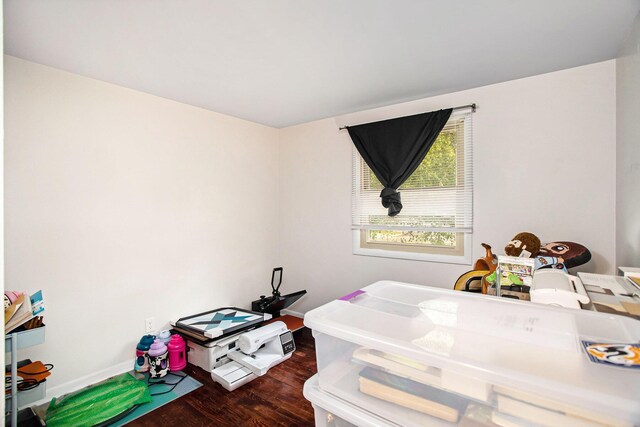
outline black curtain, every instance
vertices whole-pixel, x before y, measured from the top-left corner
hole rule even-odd
[[[394,216],[401,212],[402,206],[400,195],[397,189],[418,167],[426,155],[450,117],[453,109],[446,109],[432,112],[346,127],[355,146],[360,154],[384,187],[380,195],[383,207],[388,208],[388,216]]]

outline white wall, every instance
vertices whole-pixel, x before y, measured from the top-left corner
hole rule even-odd
[[[521,231],[531,231],[544,240],[570,240],[584,243],[592,251],[593,259],[582,270],[612,273],[615,267],[615,147],[616,141],[615,60],[445,95],[283,129],[280,144],[280,187],[282,210],[280,217],[282,263],[287,273],[287,291],[306,287],[310,294],[294,308],[305,311],[377,280],[388,279],[452,288],[457,276],[470,268],[458,265],[378,258],[352,255],[352,243],[350,227],[351,142],[347,133],[338,131],[338,126],[365,122],[472,103],[479,104],[474,117],[474,259],[485,254],[479,243],[488,242],[500,253],[512,236]]]
[[[616,239],[617,261],[619,265],[632,266],[640,266],[640,15],[638,15],[632,28],[620,52],[616,67],[617,71],[617,171],[616,216]]]
[[[45,290],[47,335],[45,345],[26,350],[23,356],[55,365],[49,388],[128,360],[132,365],[135,344],[144,331],[144,318],[155,316],[158,328],[171,318],[227,305],[248,306],[251,300],[268,291],[271,270],[277,263],[278,130],[5,56],[6,120],[6,288],[35,291],[40,288]]]

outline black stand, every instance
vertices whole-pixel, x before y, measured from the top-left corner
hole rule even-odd
[[[257,312],[268,313],[275,317],[280,317],[280,311],[289,307],[304,295],[306,294],[306,290],[296,292],[282,296],[279,291],[279,289],[282,283],[283,271],[283,267],[273,268],[271,283],[272,291],[272,296],[268,297],[261,295],[259,300],[252,301],[252,310]],[[277,275],[278,284],[275,287],[276,276]]]

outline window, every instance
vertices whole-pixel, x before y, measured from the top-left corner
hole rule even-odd
[[[400,188],[403,210],[396,217],[388,217],[386,208],[381,205],[380,192],[384,188],[353,146],[352,226],[354,235],[354,254],[459,263],[470,263],[472,218],[472,154],[471,113],[469,109],[461,112],[454,112],[421,164]]]

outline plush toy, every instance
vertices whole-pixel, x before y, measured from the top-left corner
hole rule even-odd
[[[520,232],[505,246],[505,253],[510,256],[519,257],[529,257],[533,258],[537,256],[541,247],[541,243],[539,238],[533,234],[528,232]]]
[[[567,268],[573,268],[587,263],[591,258],[591,252],[584,246],[575,242],[563,241],[554,241],[556,242],[545,243],[540,249],[539,255],[545,257],[554,257]]]
[[[557,269],[562,271],[568,274],[568,271],[561,259],[556,257],[544,256],[539,255],[535,260],[535,265],[534,270],[543,269]]]
[[[486,270],[490,272],[496,271],[497,263],[497,258],[492,252],[491,246],[485,243],[481,244],[485,251],[485,256],[478,259],[474,265],[474,270]]]
[[[471,292],[479,292],[486,293],[486,284],[483,282],[485,277],[496,269],[497,265],[497,257],[492,253],[491,246],[482,242],[482,246],[485,250],[485,256],[478,259],[474,265],[473,269],[461,275],[456,281],[453,289],[456,290]]]

